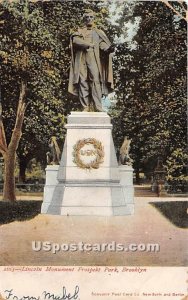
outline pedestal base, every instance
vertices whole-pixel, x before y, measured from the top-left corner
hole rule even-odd
[[[74,184],[66,185],[60,183],[55,187],[54,195],[53,199],[49,202],[43,203],[43,208],[42,213],[46,213],[58,215],[94,215],[101,216],[124,215],[133,214],[133,203],[129,203],[130,199],[127,195],[121,185],[116,184],[107,186],[103,185],[77,185]]]
[[[132,177],[132,168],[126,166],[122,166],[121,171],[121,182],[120,179],[120,173],[117,161],[113,142],[111,134],[112,127],[109,116],[105,113],[72,112],[68,118],[67,131],[67,135],[60,164],[57,175],[57,183],[54,187],[53,197],[51,194],[52,190],[49,185],[45,186],[44,201],[42,207],[41,213],[60,215],[77,215],[82,216],[86,215],[101,216],[124,215],[133,214],[134,210],[133,197],[133,184],[131,187]],[[97,145],[101,145],[99,154],[103,153],[103,159],[97,167],[88,169],[80,166],[75,159],[75,145],[82,143],[78,155],[83,160],[83,164],[87,165],[91,161],[95,160],[96,151],[97,147],[91,143],[84,144],[86,140],[95,140]],[[48,177],[51,173],[47,172]],[[50,181],[47,178],[47,183]]]
[[[120,178],[120,185],[122,186],[123,190],[124,197],[126,200],[126,202],[129,206],[131,210],[131,214],[135,213],[134,212],[134,194],[133,177],[133,170],[132,166],[125,165],[121,165],[119,166]]]
[[[41,213],[47,213],[47,212],[52,200],[55,188],[57,186],[58,182],[57,177],[59,166],[60,165],[48,165],[46,169],[46,181],[44,189],[43,201],[41,209]]]

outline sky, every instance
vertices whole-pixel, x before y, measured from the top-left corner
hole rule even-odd
[[[114,42],[117,44],[126,42],[129,43],[129,47],[133,49],[136,48],[136,44],[132,42],[133,38],[137,32],[138,28],[139,28],[140,18],[138,17],[130,19],[132,20],[127,22],[125,22],[123,27],[121,36],[116,38]],[[118,21],[121,16],[122,16],[123,8],[125,4],[125,1],[110,0],[111,3],[108,8],[109,8],[109,14],[110,12],[109,21],[112,25],[118,25]],[[127,9],[127,13],[130,15],[134,7],[133,2],[134,1],[126,1]],[[131,5],[128,4],[130,3]],[[133,21],[134,19],[134,23]]]

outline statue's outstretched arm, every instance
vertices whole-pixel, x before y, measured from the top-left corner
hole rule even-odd
[[[75,46],[81,49],[87,49],[91,47],[93,48],[94,46],[94,44],[84,41],[81,37],[78,36],[74,36],[73,39],[73,46]]]

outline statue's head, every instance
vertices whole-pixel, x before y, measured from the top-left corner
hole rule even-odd
[[[84,12],[83,17],[84,23],[85,21],[86,26],[92,26],[94,22],[95,16],[94,10],[93,12],[91,9],[86,9]]]
[[[52,136],[50,139],[51,142],[55,142],[56,140],[56,136]]]

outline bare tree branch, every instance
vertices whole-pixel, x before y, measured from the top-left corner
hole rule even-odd
[[[11,140],[9,144],[8,149],[12,148],[15,152],[16,151],[19,144],[20,139],[22,134],[22,127],[25,113],[26,105],[25,101],[26,91],[26,85],[23,80],[22,82],[21,80],[20,94],[19,101],[18,105],[17,114],[16,120],[12,135]]]
[[[180,17],[180,18],[186,20],[184,21],[188,22],[188,12],[184,7],[185,13],[186,11],[186,16],[184,16],[171,5],[168,0],[160,0],[164,3],[166,3],[164,4],[170,8],[170,9],[174,11],[176,15]],[[181,2],[182,5],[182,1],[178,1],[179,4]]]
[[[3,155],[5,154],[7,150],[7,146],[5,133],[4,126],[2,118],[2,105],[0,101],[0,151],[2,154]]]
[[[187,14],[187,11],[184,5],[182,4],[185,3],[183,0],[177,0],[178,3],[179,1],[179,3],[183,9],[185,13],[186,12]]]

